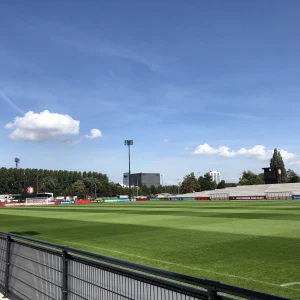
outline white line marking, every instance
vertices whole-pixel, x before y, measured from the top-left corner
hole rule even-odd
[[[297,291],[300,291],[300,289],[293,288],[289,287],[290,286],[276,284],[251,278],[248,278],[232,274],[225,273],[214,271],[210,271],[210,270],[193,267],[183,265],[171,262],[160,260],[142,256],[137,255],[114,250],[101,247],[93,246],[89,245],[90,248],[92,248],[106,251],[121,254],[126,256],[135,257],[151,261],[153,261],[170,265],[172,265],[183,268],[193,270],[205,272],[218,275],[230,277],[240,279],[247,281],[250,281],[262,284],[284,288]],[[52,238],[41,235],[41,237],[56,241],[63,242],[76,245],[82,246],[84,244],[80,243],[72,242],[69,241]]]
[[[295,285],[300,284],[300,282],[290,282],[292,283],[288,283],[280,285],[281,287],[285,287]]]

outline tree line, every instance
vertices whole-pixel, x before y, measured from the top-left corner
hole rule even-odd
[[[264,173],[255,174],[254,172],[248,171],[243,171],[242,176],[237,184],[233,183],[227,183],[223,180],[217,185],[210,175],[210,173],[207,173],[197,179],[194,173],[191,173],[185,176],[181,186],[181,193],[187,193],[219,189],[223,189],[227,187],[233,187],[239,185],[255,185],[264,184]],[[295,183],[300,182],[300,178],[298,174],[294,171],[290,169],[286,170],[284,162],[281,153],[275,147],[272,158],[270,160],[270,169],[275,172],[279,167],[281,171],[280,182],[283,183]]]
[[[128,195],[129,193],[128,187],[124,187],[109,180],[109,178],[104,174],[96,172],[80,172],[76,171],[54,170],[32,169],[0,168],[0,194],[22,194],[23,190],[24,181],[33,181],[38,180],[38,192],[49,192],[53,193],[55,197],[60,196],[78,196],[79,198],[83,198],[87,195],[94,197],[116,197],[122,195]],[[178,185],[171,185],[169,186],[161,186],[157,187],[153,186],[149,187],[143,186],[139,188],[132,188],[132,192],[135,196],[140,195],[146,196],[162,193],[178,194]]]
[[[128,187],[124,187],[109,180],[108,176],[104,174],[96,172],[84,172],[60,170],[28,169],[4,168],[0,168],[0,194],[22,194],[24,181],[33,181],[38,178],[38,187],[39,192],[51,192],[56,196],[76,196],[83,198],[87,195],[94,197],[116,197],[122,195],[129,195]],[[187,174],[179,185],[157,186],[159,187],[151,186],[152,187],[143,186],[132,189],[132,194],[136,196],[147,196],[165,193],[171,194],[186,193],[222,189],[239,185],[253,185],[264,184],[264,173],[256,174],[250,171],[244,171],[238,183],[227,183],[223,180],[218,184],[213,180],[209,173],[205,173],[204,175],[197,178],[194,173]],[[300,177],[296,172],[290,169],[286,170],[280,151],[274,148],[273,156],[270,161],[270,167],[273,171],[277,168],[281,168],[281,182],[286,183],[291,183],[300,182]]]

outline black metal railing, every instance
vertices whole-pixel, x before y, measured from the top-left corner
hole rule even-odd
[[[43,241],[39,241],[31,238],[9,233],[0,232],[0,290],[7,298],[19,300],[82,300],[121,300],[125,299],[152,300],[182,300],[209,299],[213,300],[220,299],[266,299],[278,300],[282,298],[236,287],[213,281],[201,279],[120,260],[80,250],[62,246]]]

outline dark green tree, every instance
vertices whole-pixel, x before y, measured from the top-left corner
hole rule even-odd
[[[296,183],[300,182],[300,177],[298,176],[296,172],[290,169],[288,169],[286,173],[287,177],[287,182],[292,183]]]
[[[217,185],[217,189],[225,189],[226,187],[226,185],[225,180],[221,180],[221,182]]]
[[[239,182],[238,185],[255,185],[264,184],[263,174],[258,174],[258,175],[250,171],[244,171],[242,177]]]
[[[204,176],[200,176],[198,179],[198,180],[200,187],[201,191],[204,191],[213,190],[217,188],[217,186],[216,182],[215,182],[210,174],[211,173],[205,173]]]
[[[181,187],[181,193],[191,193],[200,191],[200,186],[198,181],[196,178],[194,173],[193,172],[187,175],[186,175],[182,182]]]
[[[276,171],[279,167],[281,171],[281,177],[280,177],[282,182],[286,182],[287,180],[286,175],[286,171],[284,162],[282,157],[280,151],[277,150],[277,148],[275,148],[273,154],[273,156],[270,161],[270,168],[274,171]]]
[[[78,197],[79,198],[84,199],[86,196],[87,192],[86,187],[83,181],[81,180],[77,180],[72,186],[72,191],[73,195]]]

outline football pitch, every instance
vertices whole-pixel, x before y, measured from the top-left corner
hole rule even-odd
[[[300,201],[255,201],[225,202],[168,201],[164,202],[139,202],[108,204],[74,205],[66,205],[43,207],[0,208],[0,231],[11,232],[64,245],[172,271],[209,279],[294,299],[300,299]]]

